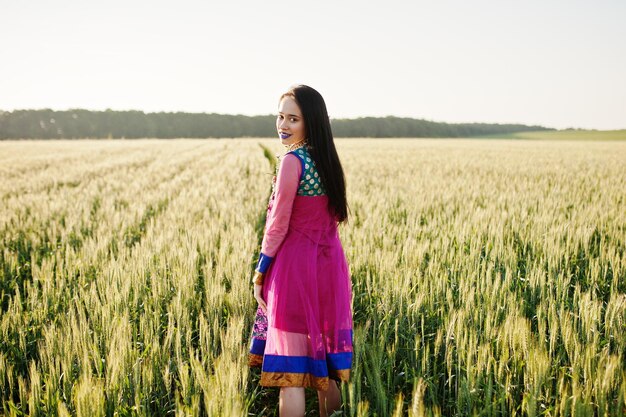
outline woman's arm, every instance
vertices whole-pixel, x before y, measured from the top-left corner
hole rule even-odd
[[[266,226],[261,248],[261,254],[256,269],[259,272],[265,273],[269,267],[275,255],[283,241],[287,233],[292,210],[293,202],[296,195],[300,180],[301,170],[302,170],[299,158],[295,155],[289,153],[282,158],[277,177],[275,188],[275,193],[273,205],[266,221]]]

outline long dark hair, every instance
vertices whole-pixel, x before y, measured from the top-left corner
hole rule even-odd
[[[329,208],[339,222],[347,221],[348,209],[344,173],[335,147],[328,112],[323,97],[314,89],[305,85],[295,85],[282,95],[281,99],[287,96],[292,97],[297,103],[302,113],[305,125],[307,142],[309,146],[310,153],[314,161],[329,200]]]

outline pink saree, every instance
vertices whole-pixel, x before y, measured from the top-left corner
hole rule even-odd
[[[258,308],[252,335],[249,357],[249,366],[261,366],[261,386],[301,386],[324,390],[328,389],[329,378],[341,381],[348,381],[352,360],[352,321],[350,276],[346,259],[338,234],[337,223],[328,210],[328,196],[319,195],[296,195],[293,204],[287,233],[265,275],[263,295],[267,305],[267,316]],[[271,199],[268,212],[273,208]]]

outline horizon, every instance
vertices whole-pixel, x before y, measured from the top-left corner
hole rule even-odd
[[[198,1],[183,1],[173,8],[167,3],[140,1],[129,3],[113,0],[105,5],[63,0],[58,3],[11,3],[4,6],[0,36],[10,40],[3,46],[6,64],[0,67],[0,109],[7,111],[35,109],[71,109],[158,112],[212,113],[251,116],[275,114],[278,96],[291,85],[304,82],[318,90],[324,97],[332,120],[390,116],[449,123],[519,124],[557,129],[618,130],[626,129],[626,58],[620,41],[626,38],[626,3],[613,0],[592,4],[559,0],[546,4],[536,0],[514,5],[484,0],[468,4],[458,1],[404,3],[394,0],[381,7],[370,7],[354,1],[294,5],[280,1],[269,4],[250,2],[208,4]],[[353,19],[355,9],[360,19]]]

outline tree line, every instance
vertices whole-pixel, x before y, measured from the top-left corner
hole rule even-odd
[[[252,116],[204,113],[167,112],[149,113],[134,110],[128,111],[95,111],[80,109],[57,111],[49,109],[29,110],[0,111],[0,139],[40,139],[125,138],[224,138],[247,137],[270,137],[275,135],[275,115]],[[367,117],[352,119],[335,119],[331,121],[334,137],[463,137],[482,136],[541,130],[555,130],[539,126],[531,126],[515,124],[459,123],[452,124],[418,119],[389,116],[385,117]]]

